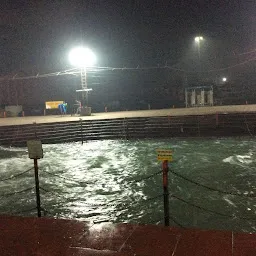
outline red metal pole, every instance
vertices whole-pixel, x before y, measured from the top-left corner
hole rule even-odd
[[[164,203],[164,216],[165,226],[169,226],[169,200],[168,183],[168,161],[166,160],[164,160],[162,165],[163,175],[163,181]]]

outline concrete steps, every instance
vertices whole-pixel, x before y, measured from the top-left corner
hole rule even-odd
[[[165,137],[181,137],[220,136],[251,136],[255,134],[256,130],[256,113],[235,113],[231,114],[198,115],[188,116],[174,116],[152,117],[124,118],[97,120],[82,120],[78,121],[32,124],[9,126],[0,126],[0,145],[25,146],[27,140],[38,138],[44,143],[60,143],[85,140],[120,139],[164,138]]]

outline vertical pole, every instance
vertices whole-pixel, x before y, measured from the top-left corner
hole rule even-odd
[[[10,105],[12,104],[10,103],[11,101],[10,97],[11,99],[10,92],[10,82],[9,80],[7,87],[7,95],[8,97],[7,104]]]
[[[198,50],[199,64],[199,80],[201,84],[201,71],[202,73],[201,59],[200,45],[200,41],[199,39],[198,46]]]
[[[16,106],[18,106],[18,93],[17,84],[15,84],[15,94],[16,102]]]
[[[163,181],[164,203],[164,218],[165,226],[169,226],[169,199],[168,182],[168,161],[164,159],[162,167],[163,171]]]
[[[88,107],[88,93],[87,88],[88,90],[87,82],[87,78],[86,67],[83,67],[81,70],[81,84],[82,90],[86,90],[87,91],[82,91],[82,107],[85,108],[83,107]]]
[[[82,146],[83,144],[83,131],[82,118],[80,118],[81,126],[80,128],[81,132],[81,136]]]
[[[188,95],[187,88],[185,88],[185,99],[186,109],[188,106]]]
[[[37,159],[34,159],[34,163],[35,177],[36,193],[37,210],[38,217],[41,217],[41,211],[40,196],[39,181],[38,170],[38,166]]]
[[[36,122],[33,122],[35,128],[35,132],[34,132],[36,140],[38,138],[37,133],[37,129]]]
[[[85,76],[85,86],[86,92],[85,96],[86,100],[85,98],[86,105],[86,109],[87,108],[89,104],[88,99],[88,89],[87,80],[87,76],[86,69],[84,70]]]

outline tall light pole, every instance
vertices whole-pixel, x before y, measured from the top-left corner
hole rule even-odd
[[[202,72],[201,63],[201,54],[200,50],[201,42],[205,39],[201,36],[197,36],[196,38],[195,36],[195,41],[197,45],[198,51],[199,65],[199,72]]]
[[[71,50],[71,51],[69,55],[69,59],[72,65],[73,65],[80,68],[81,70],[81,89],[76,91],[81,92],[82,92],[81,111],[81,115],[89,115],[91,114],[91,110],[88,105],[88,92],[92,89],[88,89],[87,80],[87,68],[94,65],[96,61],[96,57],[95,55],[90,49],[82,47],[78,47]]]

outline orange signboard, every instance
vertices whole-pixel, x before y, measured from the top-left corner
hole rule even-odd
[[[166,149],[158,149],[157,152],[157,157],[159,161],[163,161],[167,160],[167,161],[171,162],[173,161],[172,154],[172,150]]]
[[[50,102],[45,102],[45,108],[48,109],[58,109],[59,104],[63,104],[65,102],[63,101],[48,101]]]

